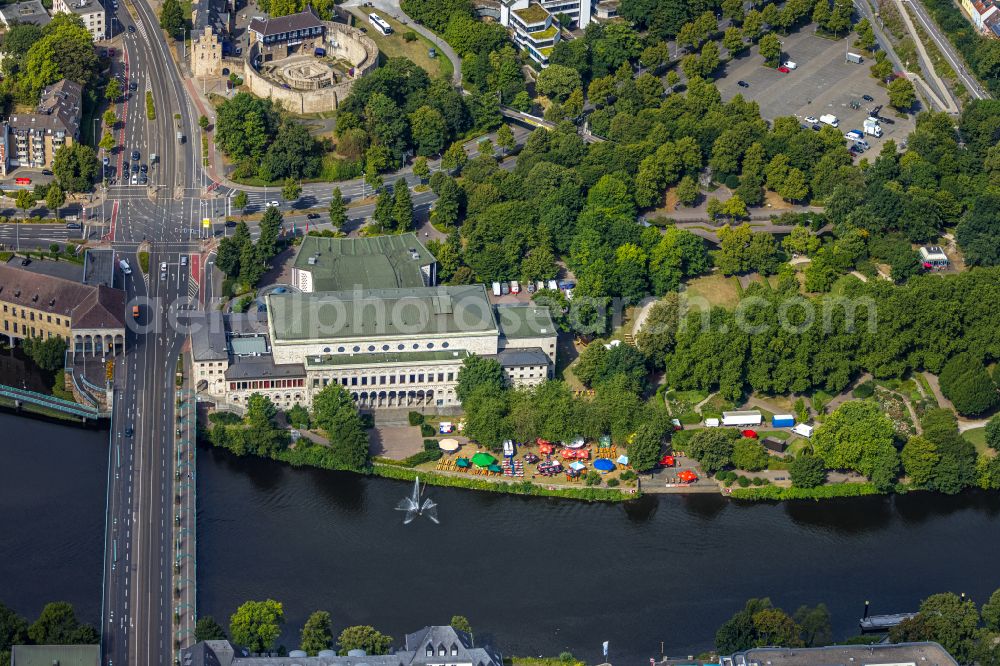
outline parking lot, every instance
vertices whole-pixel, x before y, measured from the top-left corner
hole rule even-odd
[[[750,54],[729,63],[724,77],[716,82],[724,101],[738,94],[757,102],[763,117],[770,120],[780,116],[794,115],[801,120],[808,116],[819,117],[824,114],[833,114],[840,119],[840,130],[860,129],[870,107],[884,105],[879,115],[894,120],[893,124],[882,122],[883,138],[866,137],[876,154],[885,139],[892,138],[899,144],[913,129],[915,120],[897,118],[888,105],[887,93],[870,75],[869,68],[873,60],[866,55],[863,64],[846,62],[847,40],[831,40],[816,36],[809,25],[783,38],[783,60],[795,61],[797,68],[785,74],[764,66],[755,46]],[[872,96],[875,102],[864,102],[861,97],[866,94]],[[749,88],[738,87],[739,80],[747,81]],[[852,100],[860,103],[858,110],[850,107]]]

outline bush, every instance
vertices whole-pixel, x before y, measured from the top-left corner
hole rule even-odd
[[[619,476],[620,480],[624,481],[628,481],[636,479],[638,475],[635,471],[627,470],[622,472]]]
[[[415,32],[411,31],[406,31],[402,36],[405,42],[409,43],[417,40],[417,36]]]
[[[881,494],[873,483],[841,483],[821,486],[809,489],[792,487],[788,488],[772,485],[743,489],[734,489],[731,494],[732,498],[751,500],[767,500],[824,499],[838,497],[855,497]]]
[[[423,449],[426,451],[439,451],[440,449],[438,440],[434,439],[423,439]]]
[[[209,421],[214,424],[231,425],[236,425],[241,423],[242,421],[238,415],[231,412],[223,411],[216,411],[210,413],[208,416]]]
[[[865,399],[874,395],[874,383],[871,381],[866,381],[858,386],[852,393],[853,397],[860,399]]]
[[[754,477],[751,482],[753,486],[759,486],[764,485],[766,484],[766,480],[760,477]]]
[[[418,426],[423,424],[425,420],[424,415],[419,412],[413,411],[408,412],[408,419],[409,425],[414,426]]]
[[[421,435],[424,437],[433,437],[436,433],[434,426],[426,423],[420,424]]]
[[[406,458],[398,463],[407,467],[414,467],[423,463],[439,460],[443,455],[441,451],[423,450]]]
[[[977,416],[995,406],[1000,398],[994,383],[980,359],[968,351],[956,355],[945,364],[940,376],[940,388],[945,397],[952,401],[955,408],[961,415]]]
[[[742,488],[746,488],[750,486],[750,479],[744,476],[740,475],[737,480],[737,484]]]
[[[606,485],[609,487],[618,487],[620,483],[618,478],[612,478],[607,481]]]
[[[591,470],[584,476],[584,481],[587,486],[591,486],[600,485],[602,480],[601,476],[598,472]]]
[[[795,458],[792,462],[789,468],[790,478],[794,487],[801,489],[810,489],[822,486],[826,479],[826,471],[822,459],[817,456],[806,454],[802,454]]]
[[[730,174],[725,177],[723,182],[727,188],[733,190],[737,189],[740,185],[740,180],[738,176],[734,174]]]

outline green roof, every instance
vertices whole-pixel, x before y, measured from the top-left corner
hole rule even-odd
[[[378,338],[404,338],[418,336],[443,335],[453,336],[495,334],[497,327],[484,284],[444,287],[424,287],[412,289],[374,289],[354,291],[270,294],[266,297],[269,323],[272,333],[272,344],[322,340],[370,340]]]
[[[100,645],[14,645],[12,649],[12,664],[16,666],[51,666],[56,663],[62,666],[100,666]]]
[[[293,266],[297,269],[310,272],[313,278],[313,291],[340,291],[355,288],[367,289],[412,288],[426,286],[425,278],[421,268],[433,264],[436,260],[412,232],[407,234],[354,238],[337,238],[310,236],[304,236]]]
[[[545,30],[526,33],[527,37],[534,41],[545,41],[554,38],[559,32],[558,28],[554,26],[551,26]]]
[[[306,365],[310,367],[331,366],[396,364],[403,363],[407,364],[462,360],[468,356],[468,352],[464,350],[442,350],[440,351],[392,352],[360,353],[343,353],[334,355],[310,356],[306,358]]]
[[[500,329],[501,335],[508,339],[531,338],[537,337],[556,336],[557,332],[548,308],[531,305],[499,305],[495,308]]]
[[[549,16],[549,12],[540,5],[531,2],[527,8],[514,10],[514,13],[527,25],[544,22]]]

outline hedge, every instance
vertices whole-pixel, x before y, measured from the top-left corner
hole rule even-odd
[[[408,419],[409,425],[414,426],[418,426],[424,424],[425,419],[423,414],[419,412],[413,411],[408,412]]]
[[[431,425],[423,422],[420,426],[421,434],[422,437],[430,437],[435,436],[436,432],[435,428]]]
[[[419,476],[422,481],[430,485],[521,495],[568,498],[589,501],[624,501],[634,499],[640,494],[629,494],[613,489],[587,487],[551,489],[526,481],[516,483],[494,482],[468,477],[457,477],[440,475],[435,473],[387,464],[377,460],[372,469],[372,474],[383,478],[410,481]]]
[[[442,457],[443,453],[439,450],[427,450],[425,449],[398,462],[399,465],[412,468],[423,463],[437,461]]]
[[[779,500],[812,499],[816,500],[839,497],[853,497],[883,494],[871,483],[840,483],[821,486],[809,489],[791,487],[787,488],[772,485],[757,487],[734,489],[731,494],[732,498],[744,500]]]

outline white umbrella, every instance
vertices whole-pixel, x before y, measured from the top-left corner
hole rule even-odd
[[[577,471],[581,470],[585,468],[585,465],[577,461],[570,464],[570,468],[576,471]]]
[[[457,451],[460,447],[458,440],[447,438],[449,439],[443,439],[439,441],[439,447],[442,451],[449,452],[453,452]]]

